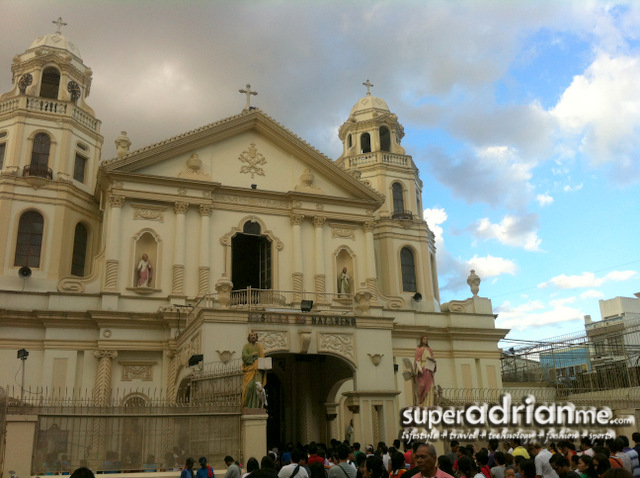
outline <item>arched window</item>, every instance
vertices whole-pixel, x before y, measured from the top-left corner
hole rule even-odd
[[[416,292],[417,290],[415,267],[414,255],[411,249],[404,247],[401,251],[401,263],[402,279],[403,291],[408,292]]]
[[[371,145],[370,134],[368,133],[363,133],[360,138],[361,148],[361,153],[367,153],[371,152]]]
[[[243,226],[243,233],[246,234],[257,235],[261,235],[261,229],[260,224],[256,221],[247,221]]]
[[[353,143],[352,139],[352,135],[350,133],[348,136],[347,143],[347,147],[350,148],[352,147]]]
[[[389,128],[385,126],[380,126],[379,130],[380,142],[380,150],[390,152],[391,144],[391,138]]]
[[[52,67],[48,67],[43,71],[42,75],[42,79],[40,93],[40,97],[45,98],[56,99],[58,98],[58,94],[60,79],[60,74],[57,69]]]
[[[20,266],[39,267],[43,234],[44,219],[38,212],[32,211],[27,211],[20,217],[18,231],[14,266]]]
[[[85,265],[87,248],[88,234],[87,228],[82,223],[78,223],[75,229],[73,250],[72,257],[72,263],[71,274],[77,276],[81,277],[85,275]]]
[[[392,185],[393,213],[404,213],[404,193],[402,185],[396,181]]]
[[[48,164],[50,148],[50,139],[48,135],[44,133],[38,133],[34,138],[31,158],[31,162],[28,169],[28,176],[48,177],[50,176],[49,171]]]

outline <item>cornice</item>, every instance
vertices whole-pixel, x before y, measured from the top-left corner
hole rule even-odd
[[[507,335],[510,329],[502,329],[498,328],[482,329],[462,327],[436,327],[395,324],[392,334],[394,338],[411,338],[418,339],[421,334],[429,336],[430,339],[439,340],[459,340],[463,339],[476,340],[480,337],[485,337],[485,340],[489,339],[496,342]],[[476,317],[489,317],[494,318],[494,314],[460,313],[455,316],[461,316],[466,315]],[[439,315],[449,315],[446,313],[432,313]]]

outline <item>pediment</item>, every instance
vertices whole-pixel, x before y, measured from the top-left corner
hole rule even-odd
[[[209,182],[232,188],[251,188],[282,193],[292,192],[369,201],[380,204],[385,200],[381,195],[339,167],[330,159],[259,110],[255,109],[221,121],[132,152],[123,157],[102,162],[101,169],[105,173],[120,173],[135,181],[135,176],[142,176],[160,181],[164,178],[174,180]]]

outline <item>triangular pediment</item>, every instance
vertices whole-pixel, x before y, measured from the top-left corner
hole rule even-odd
[[[339,167],[327,157],[258,109],[249,111],[203,127],[132,152],[124,156],[103,162],[101,166],[103,173],[123,174],[129,177],[142,176],[160,181],[164,178],[174,180],[209,182],[232,188],[252,188],[281,193],[291,192],[360,200],[381,204],[384,199],[380,194]]]

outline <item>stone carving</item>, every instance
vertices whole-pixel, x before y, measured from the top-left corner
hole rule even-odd
[[[198,295],[203,296],[209,293],[210,275],[210,268],[207,266],[200,266],[198,270]]]
[[[467,279],[467,282],[473,295],[473,297],[478,297],[479,287],[481,280],[479,276],[475,274],[475,270],[470,270],[470,274]]]
[[[174,203],[174,210],[175,214],[186,214],[187,211],[189,206],[189,203],[180,201]]]
[[[304,219],[304,215],[298,214],[291,214],[290,219],[291,226],[292,225],[297,225],[297,226],[301,225]]]
[[[369,315],[369,310],[371,305],[371,301],[373,294],[368,290],[364,289],[359,291],[355,294],[356,299],[358,302],[359,306],[358,306],[360,314],[365,315]]]
[[[305,354],[309,353],[308,352],[309,347],[311,339],[311,332],[307,331],[299,331],[300,351],[300,353]]]
[[[285,350],[288,351],[289,349],[288,333],[285,331],[273,331],[271,330],[257,331],[253,330],[258,333],[260,343],[262,344],[265,353],[281,350]]]
[[[135,380],[148,381],[152,381],[152,364],[148,363],[144,364],[140,363],[121,363],[122,367],[122,381],[130,381]]]
[[[202,168],[202,161],[197,153],[193,153],[186,162],[187,166],[187,170],[183,170],[179,173],[179,177],[182,178],[200,180],[209,180],[211,179],[210,175],[203,172],[201,168]]]
[[[374,365],[374,366],[378,366],[379,365],[384,354],[367,354]]]
[[[108,259],[106,262],[105,285],[105,290],[116,290],[117,286],[117,282],[119,265],[119,261],[114,259]]]
[[[249,197],[230,195],[215,195],[215,200],[222,203],[242,205],[267,207],[283,209],[290,209],[291,203],[287,201],[274,200],[261,198]]]
[[[158,206],[138,204],[132,204],[133,209],[134,213],[133,220],[144,220],[157,221],[163,223],[164,221],[164,212],[166,208],[162,206]]]
[[[370,221],[363,223],[363,230],[366,232],[374,232],[375,228],[375,222]]]
[[[314,185],[313,186],[314,176],[309,169],[305,169],[300,178],[300,184],[296,185],[295,188],[296,191],[317,193],[321,193],[322,189]]]
[[[332,238],[341,238],[346,239],[355,240],[355,226],[343,225],[335,225],[331,224]]]
[[[233,288],[232,282],[224,275],[215,283],[215,288],[218,295],[218,301],[222,307],[227,308],[230,302],[230,293]]]
[[[235,351],[231,351],[227,350],[221,351],[217,350],[216,352],[218,353],[220,361],[225,364],[227,364],[231,359]]]
[[[326,222],[326,220],[327,218],[323,216],[314,216],[313,218],[313,222],[314,228],[322,228]]]
[[[183,294],[184,280],[184,265],[178,264],[174,264],[172,267],[172,293],[178,295]]]
[[[271,230],[266,230],[262,222],[258,221],[260,224],[262,231],[261,235],[266,236],[270,239],[275,246],[276,250],[280,251],[284,248],[284,244],[279,238],[275,236]],[[234,227],[227,233],[223,235],[220,239],[220,243],[225,246],[231,246],[231,240],[234,235],[242,231],[242,227]],[[249,220],[257,220],[256,216],[248,216],[241,219],[241,224],[243,224]]]
[[[264,169],[259,166],[265,165],[267,161],[261,153],[258,153],[254,142],[252,142],[247,150],[243,151],[238,158],[241,162],[247,164],[241,167],[240,173],[246,174],[250,174],[253,179],[256,174],[260,176],[265,176]]]
[[[349,334],[324,334],[320,333],[318,338],[319,342],[318,348],[318,352],[326,352],[339,355],[348,359],[353,362],[354,360],[354,346],[353,335]]]
[[[117,148],[117,153],[118,157],[122,157],[128,155],[129,151],[131,144],[132,144],[130,140],[127,136],[127,131],[121,131],[121,135],[116,138],[115,144]]]
[[[199,207],[199,211],[201,216],[210,216],[212,212],[213,208],[213,206],[209,204],[200,204]]]
[[[180,365],[184,366],[188,366],[189,358],[193,355],[201,353],[201,339],[200,335],[195,335],[189,342],[185,342],[182,346],[178,351],[179,361]]]
[[[122,195],[111,194],[108,198],[108,201],[111,207],[116,207],[120,208],[122,207],[124,203],[125,197]]]
[[[85,291],[85,287],[83,283],[78,280],[76,280],[69,278],[64,278],[59,282],[58,287],[58,291],[73,292],[82,293]]]

